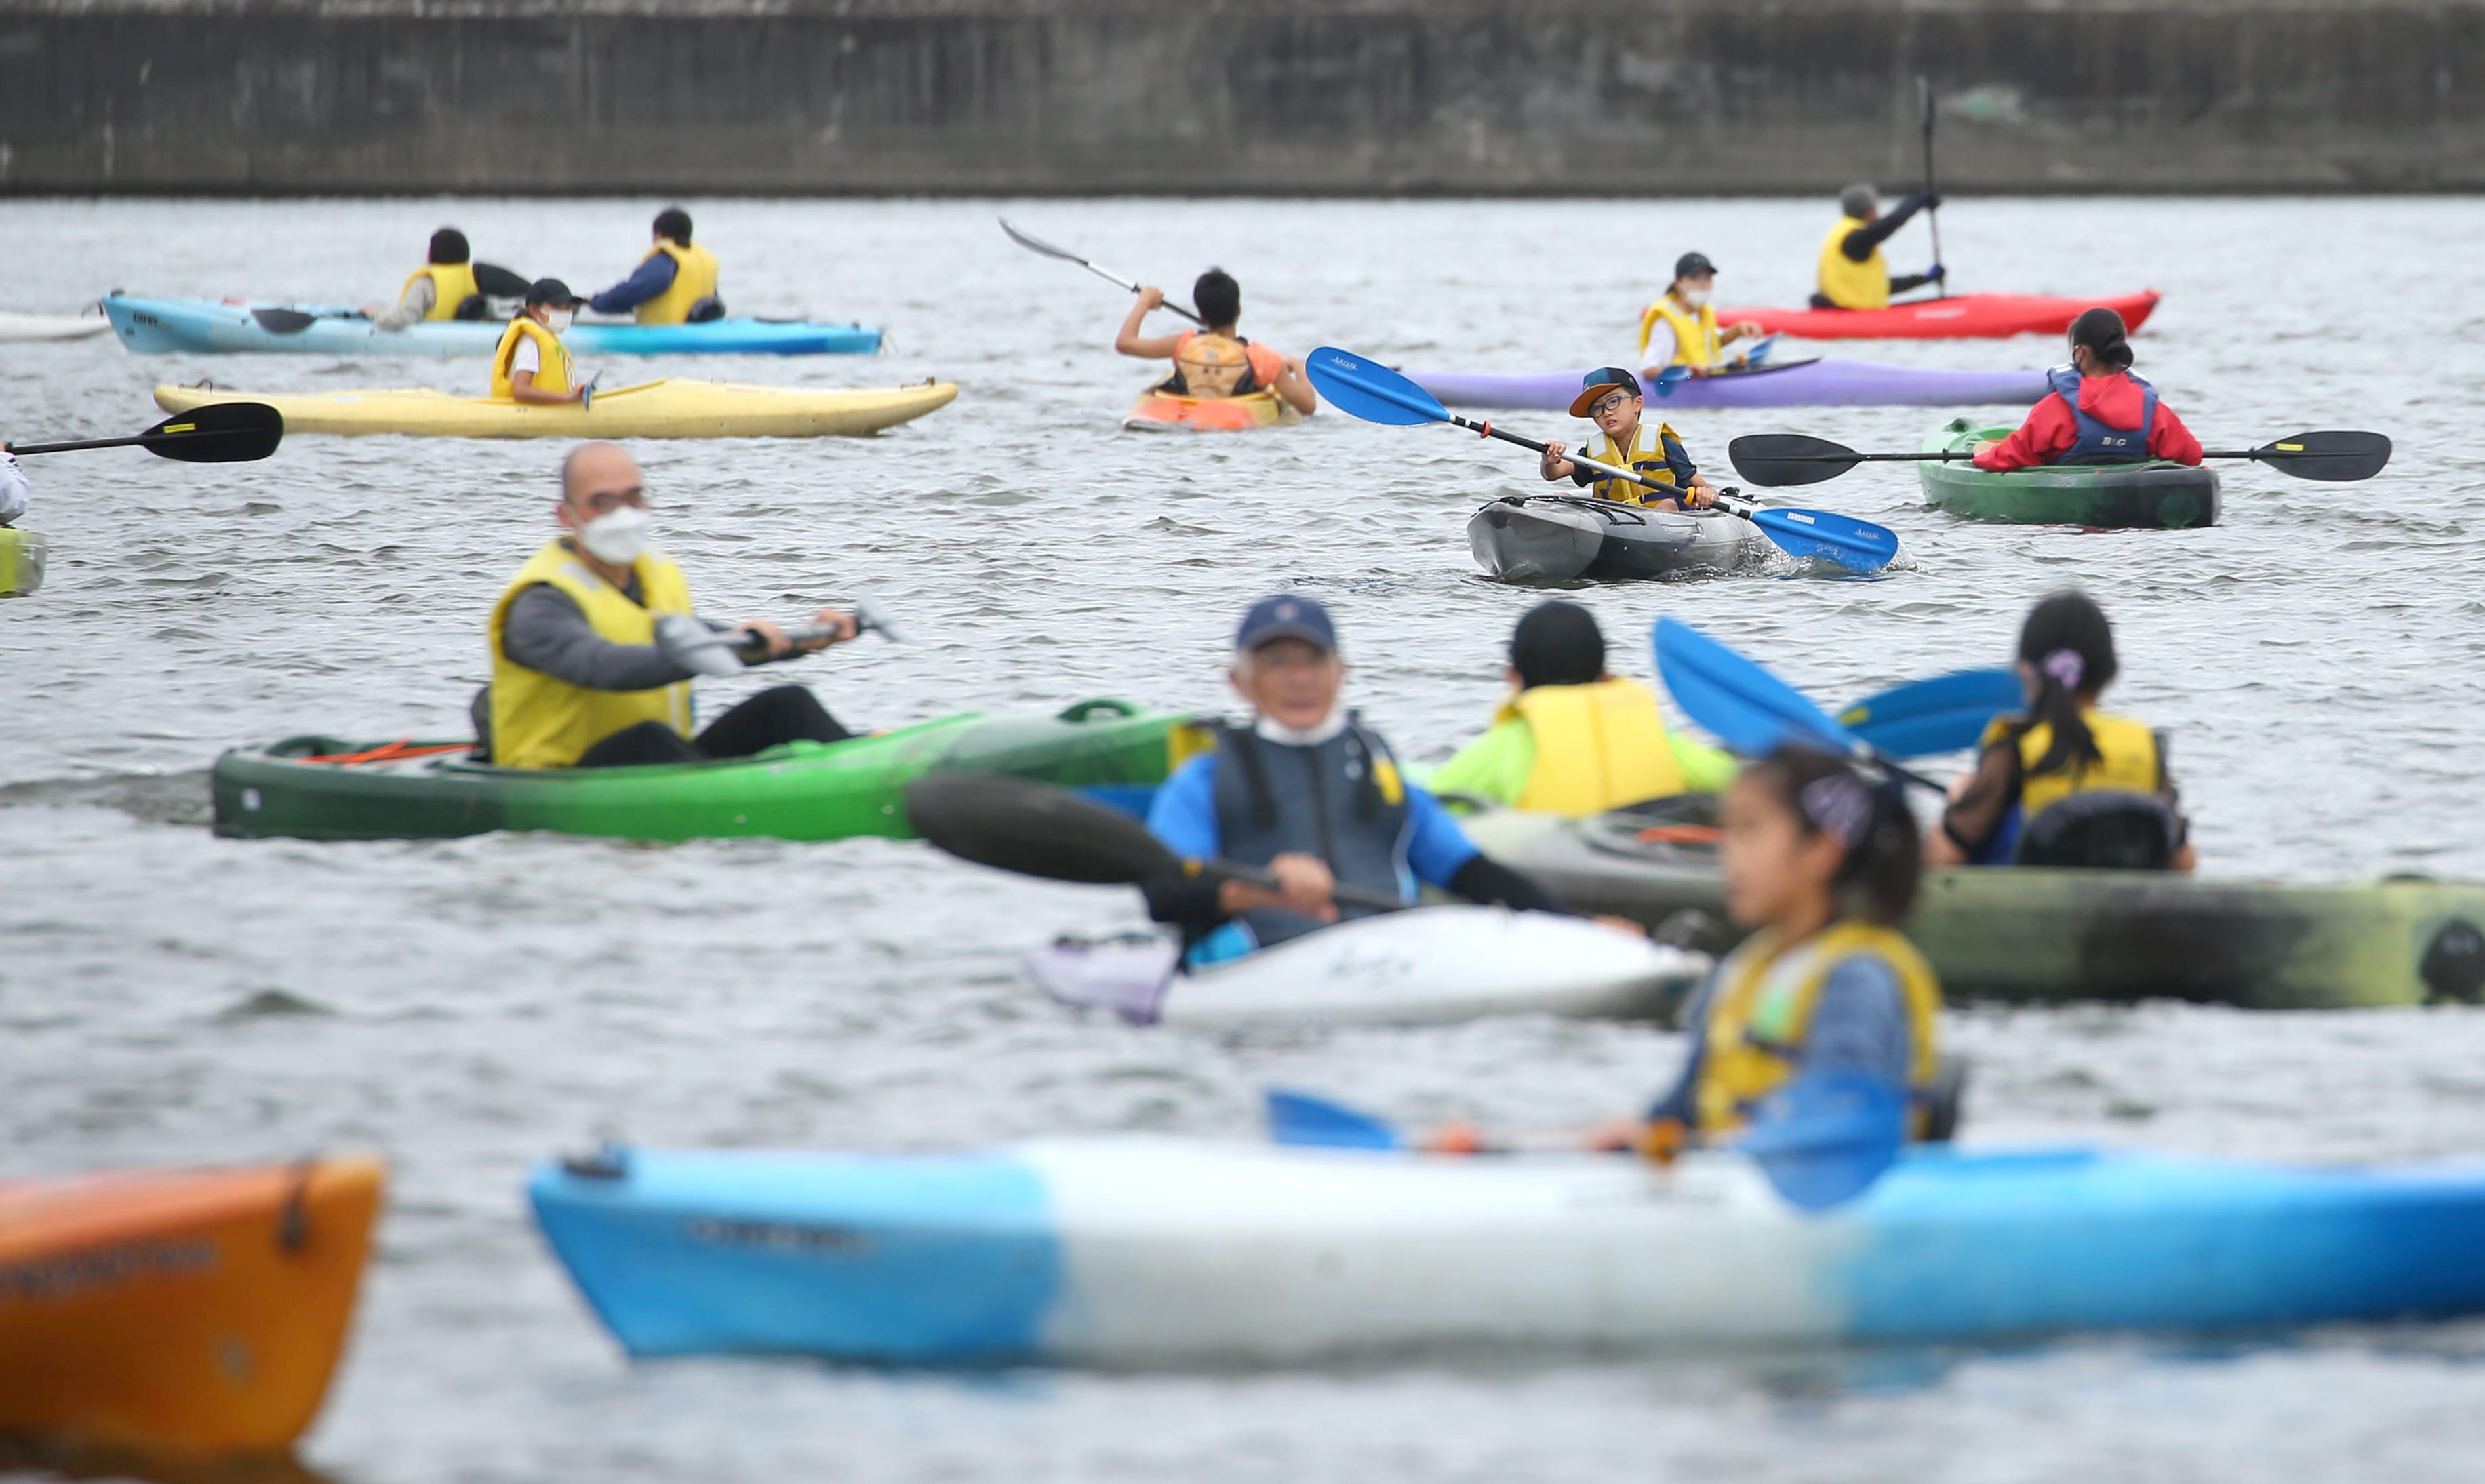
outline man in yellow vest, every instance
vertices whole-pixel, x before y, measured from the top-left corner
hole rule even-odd
[[[1640,329],[1642,364],[1651,373],[1673,365],[1686,366],[1694,376],[1707,376],[1728,363],[1723,348],[1737,342],[1760,338],[1763,332],[1758,321],[1742,321],[1721,328],[1710,299],[1716,268],[1703,253],[1682,254],[1675,267],[1675,276],[1666,292],[1644,311]],[[1736,356],[1731,364],[1740,365],[1744,358]]]
[[[1555,599],[1523,615],[1511,638],[1505,677],[1513,688],[1488,732],[1464,747],[1427,781],[1434,793],[1480,797],[1518,808],[1583,817],[1654,798],[1689,793],[1719,793],[1735,777],[1736,764],[1728,754],[1671,733],[1649,688],[1605,670],[1606,644],[1594,614],[1577,605]]]
[[[1880,310],[1888,307],[1893,295],[1943,282],[1947,270],[1937,262],[1922,274],[1892,277],[1880,250],[1883,243],[1903,227],[1918,210],[1937,208],[1942,200],[1937,194],[1922,193],[1911,196],[1887,217],[1879,213],[1875,187],[1863,182],[1846,188],[1840,197],[1842,219],[1823,241],[1818,259],[1817,290],[1810,300],[1814,309]]]
[[[491,610],[487,628],[493,678],[476,710],[484,749],[499,767],[539,769],[690,762],[749,755],[792,741],[836,742],[851,736],[802,686],[782,686],[751,695],[694,734],[690,667],[669,633],[684,625],[717,634],[745,631],[764,643],[764,663],[853,638],[860,627],[851,615],[824,607],[813,618],[826,634],[794,644],[777,625],[760,618],[726,626],[696,620],[682,572],[646,535],[651,519],[642,473],[627,452],[607,442],[575,447],[564,461],[555,517],[564,532],[539,550],[511,580]]]
[[[589,298],[588,306],[599,313],[631,312],[642,325],[675,325],[723,318],[725,309],[718,296],[719,263],[706,248],[693,245],[693,223],[688,213],[677,206],[659,212],[653,223],[653,248],[626,280]]]
[[[591,402],[591,389],[579,378],[563,338],[581,300],[559,279],[538,280],[528,288],[522,309],[509,322],[495,352],[490,374],[490,396],[533,405]]]

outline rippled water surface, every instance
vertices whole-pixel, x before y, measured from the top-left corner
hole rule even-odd
[[[2021,1350],[1527,1363],[1465,1355],[1342,1371],[1228,1376],[901,1376],[794,1363],[624,1363],[536,1243],[518,1194],[529,1162],[605,1134],[688,1145],[935,1147],[1049,1132],[1144,1128],[1249,1137],[1263,1084],[1339,1088],[1394,1116],[1547,1123],[1632,1106],[1671,1069],[1677,1039],[1643,1028],[1505,1020],[1452,1029],[1218,1039],[1069,1021],[1023,985],[1015,956],[1056,931],[1134,924],[1128,895],[1005,879],[888,843],[630,845],[511,835],[420,845],[216,841],[205,832],[204,768],[226,743],[311,730],[374,737],[454,734],[483,666],[481,613],[548,527],[557,445],[298,437],[263,465],[188,468],[124,450],[28,460],[54,570],[39,598],[0,605],[0,1149],[16,1172],[379,1148],[395,1163],[393,1201],[348,1363],[304,1461],[355,1481],[643,1479],[1924,1480],[2474,1477],[2485,1326],[2351,1330],[2210,1348],[2119,1339]],[[1324,596],[1346,628],[1354,698],[1406,754],[1436,761],[1488,718],[1507,627],[1533,599],[1473,573],[1461,526],[1480,499],[1532,484],[1524,454],[1435,428],[1380,429],[1329,415],[1282,435],[1175,438],[1117,431],[1146,370],[1108,350],[1121,295],[1005,242],[995,211],[1177,288],[1214,260],[1245,283],[1245,332],[1295,352],[1337,342],[1402,364],[1513,370],[1626,359],[1635,313],[1681,249],[1707,251],[1734,301],[1794,299],[1824,221],[1816,203],[691,202],[737,310],[884,322],[884,358],[606,364],[608,385],[667,372],[841,387],[954,377],[955,406],[877,440],[642,445],[662,531],[711,613],[782,615],[866,594],[906,617],[913,643],[844,650],[805,669],[840,716],[875,726],[973,707],[1051,707],[1095,693],[1222,709],[1221,649],[1242,605],[1281,584]],[[2478,202],[1955,202],[1943,234],[1963,289],[2167,292],[2140,364],[2213,447],[2319,427],[2376,427],[2399,445],[2383,479],[2333,487],[2230,467],[2224,526],[2191,533],[2101,534],[1968,526],[1923,510],[1905,469],[1853,473],[1816,500],[1896,527],[1911,559],[1877,582],[1757,578],[1586,592],[1634,674],[1655,613],[1691,617],[1827,699],[2007,654],[2027,603],[2072,580],[2097,592],[2118,624],[2123,707],[2167,729],[2210,870],[2296,878],[2485,872],[2485,591],[2475,430],[2485,351]],[[1979,1061],[1972,1139],[2065,1138],[2253,1154],[2384,1159],[2471,1152],[2485,1134],[2485,1011],[2277,1015],[2147,1004],[1960,1015],[1954,1037]],[[67,309],[101,290],[367,301],[392,292],[432,227],[454,220],[487,258],[596,285],[628,268],[656,202],[0,204],[16,265],[5,309]],[[481,390],[481,363],[131,357],[111,342],[0,347],[0,435],[21,442],[135,432],[158,380],[287,390],[425,384]],[[1940,413],[1865,408],[1677,417],[1700,457],[1746,430],[1803,429],[1867,447],[1912,447]],[[1945,366],[2044,364],[2054,342],[1848,346],[1868,358]]]

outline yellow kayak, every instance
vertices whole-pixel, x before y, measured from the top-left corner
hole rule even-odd
[[[287,433],[376,434],[480,438],[573,437],[634,438],[806,437],[870,434],[925,415],[954,400],[958,388],[948,382],[859,391],[805,390],[669,379],[596,392],[591,405],[531,406],[500,399],[461,397],[427,389],[292,394],[239,392],[220,388],[158,386],[153,396],[160,407],[176,414],[208,402],[245,400],[272,405],[282,414]]]
[[[0,526],[0,598],[28,596],[41,588],[45,572],[47,544],[43,536],[36,532]]]

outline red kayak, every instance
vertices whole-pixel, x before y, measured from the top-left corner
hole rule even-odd
[[[1998,294],[1972,294],[1897,304],[1878,310],[1738,309],[1718,310],[1720,323],[1756,320],[1765,332],[1808,339],[1874,339],[2004,337],[2024,334],[2063,334],[2077,314],[2098,305],[2118,310],[2130,329],[2137,330],[2155,309],[2160,295],[2151,290],[2096,299]]]

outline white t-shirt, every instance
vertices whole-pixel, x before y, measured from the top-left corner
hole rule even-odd
[[[14,455],[0,451],[0,525],[6,525],[25,513],[29,506],[29,484]]]
[[[542,369],[540,346],[532,336],[527,336],[522,338],[512,357],[510,371],[513,379],[517,372],[540,373]]]

